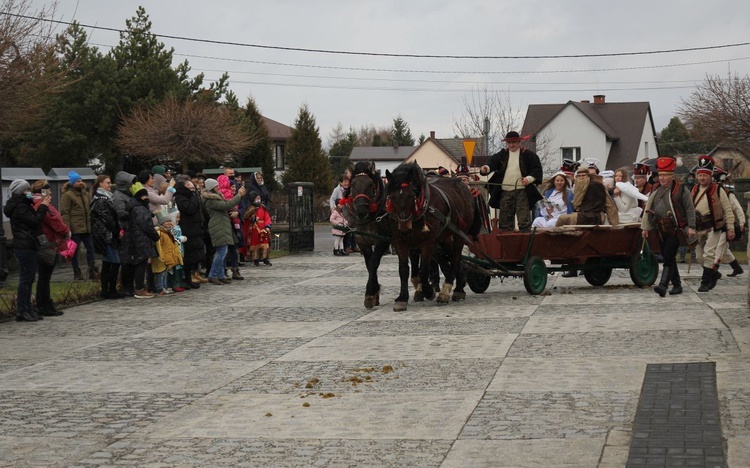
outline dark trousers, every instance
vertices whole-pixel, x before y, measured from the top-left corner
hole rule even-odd
[[[145,277],[148,264],[146,260],[145,260],[140,263],[134,265],[134,282],[136,290],[141,290],[145,288]]]
[[[54,305],[51,298],[50,287],[50,282],[55,266],[54,264],[50,265],[39,261],[37,266],[38,270],[38,277],[36,291],[36,303],[37,307],[42,308],[48,307]]]
[[[498,227],[500,231],[513,231],[515,226],[515,218],[518,217],[518,225],[519,231],[525,232],[530,231],[531,223],[532,222],[528,198],[524,189],[519,190],[503,191],[500,199],[499,208]]]
[[[661,240],[660,245],[664,268],[670,268],[673,273],[671,278],[674,284],[680,284],[680,280],[679,273],[677,269],[676,257],[679,247],[679,237],[675,234],[661,233]]]
[[[37,251],[33,249],[14,249],[14,253],[19,265],[19,280],[17,292],[17,308],[16,315],[19,316],[32,313],[32,287],[36,274],[38,265],[37,256]]]
[[[95,263],[95,253],[92,235],[88,232],[83,234],[72,234],[71,238],[77,245],[76,251],[72,258],[72,267],[77,268],[79,267],[78,253],[80,249],[80,244],[83,243],[86,249],[86,258],[88,267],[93,267]]]
[[[134,292],[135,265],[129,264],[122,264],[121,274],[122,284],[122,288],[124,293],[128,292],[130,293]]]

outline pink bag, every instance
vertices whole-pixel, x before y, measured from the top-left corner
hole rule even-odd
[[[65,260],[69,260],[76,254],[77,244],[71,239],[67,239],[67,241],[64,241],[62,248],[58,252]]]

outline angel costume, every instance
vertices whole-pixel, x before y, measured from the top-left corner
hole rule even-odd
[[[643,211],[638,205],[638,200],[646,201],[648,197],[644,195],[633,185],[627,182],[616,182],[616,187],[620,190],[620,194],[614,197],[614,201],[619,213],[619,221],[621,224],[636,223],[640,223],[640,219]]]

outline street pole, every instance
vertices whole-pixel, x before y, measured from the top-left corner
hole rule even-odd
[[[7,242],[4,230],[4,224],[2,221],[2,216],[0,216],[0,287],[3,287],[8,275],[8,271],[6,262],[7,256]],[[3,151],[2,144],[0,141],[0,211],[1,213],[4,205],[3,201],[2,186],[2,157]]]
[[[490,156],[489,141],[490,125],[490,121],[488,117],[485,117],[484,122],[484,127],[485,149],[485,156]]]

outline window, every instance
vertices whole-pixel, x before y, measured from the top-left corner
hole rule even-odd
[[[731,174],[735,166],[735,162],[734,159],[730,158],[723,158],[722,161],[721,167],[726,171]]]
[[[277,170],[285,170],[285,145],[275,145],[275,164]]]
[[[581,161],[581,147],[564,147],[561,148],[562,154],[562,159],[564,160],[566,159],[574,161]]]

